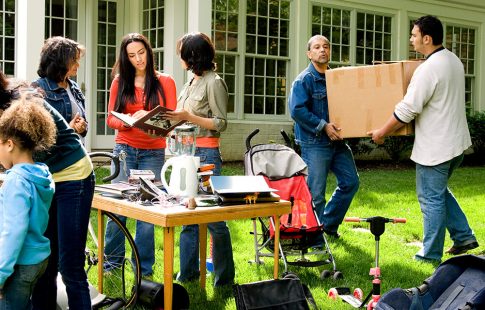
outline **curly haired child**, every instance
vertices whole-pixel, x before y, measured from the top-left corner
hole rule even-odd
[[[11,104],[10,108],[6,109],[0,117],[0,163],[7,169],[5,179],[0,190],[0,309],[30,309],[30,297],[35,283],[40,276],[45,271],[50,253],[50,242],[44,235],[48,222],[48,212],[54,193],[54,182],[47,166],[32,159],[33,153],[50,148],[56,142],[56,127],[53,119],[50,114],[43,106],[43,100],[26,93]]]

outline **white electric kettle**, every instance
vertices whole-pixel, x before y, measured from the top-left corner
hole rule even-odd
[[[199,183],[197,174],[199,158],[192,156],[182,155],[174,157],[168,159],[163,166],[161,172],[161,180],[163,185],[169,194],[184,197],[197,197]],[[172,166],[169,185],[167,183],[165,174],[169,166]]]

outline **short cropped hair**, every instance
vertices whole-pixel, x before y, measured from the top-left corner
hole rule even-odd
[[[321,35],[313,35],[309,40],[307,44],[307,51],[309,51],[311,50],[311,46],[316,39],[322,39],[328,43],[330,46],[330,41],[325,36]]]
[[[413,24],[418,27],[420,31],[422,36],[429,35],[433,41],[433,45],[441,45],[443,42],[443,26],[440,20],[436,16],[426,15],[428,16],[423,16],[417,19]]]

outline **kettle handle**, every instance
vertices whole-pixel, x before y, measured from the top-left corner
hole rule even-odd
[[[164,187],[170,195],[171,194],[172,194],[168,184],[166,180],[165,174],[168,167],[172,166],[175,159],[175,157],[172,157],[165,161],[165,162],[162,168],[161,173],[161,180]]]

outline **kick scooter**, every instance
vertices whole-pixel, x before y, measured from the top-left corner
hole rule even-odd
[[[339,287],[331,288],[328,293],[328,298],[335,299],[338,297],[344,300],[355,308],[363,308],[372,296],[372,300],[367,305],[367,310],[371,310],[374,309],[380,297],[380,292],[381,282],[380,278],[381,274],[379,264],[379,246],[380,236],[385,232],[385,223],[406,223],[406,218],[397,218],[393,219],[377,216],[375,217],[365,218],[351,217],[345,218],[344,221],[349,222],[370,222],[370,231],[375,237],[376,244],[375,247],[375,267],[371,267],[370,270],[369,275],[373,276],[373,281],[372,279],[373,288],[363,301],[363,291],[359,288],[355,289],[352,295],[350,293],[350,288],[344,287]]]

